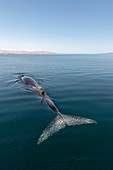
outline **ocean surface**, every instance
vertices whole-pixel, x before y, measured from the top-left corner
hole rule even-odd
[[[0,170],[113,170],[113,54],[88,55],[0,55]],[[92,119],[98,122],[96,124],[91,124],[65,128],[56,133],[41,144],[37,146],[37,140],[42,132],[56,115],[34,92],[30,91],[19,82],[15,82],[22,73],[33,78],[41,85],[43,86],[46,92],[50,97],[59,109],[62,114],[70,114]]]

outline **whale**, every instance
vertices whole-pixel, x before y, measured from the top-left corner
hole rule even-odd
[[[40,96],[42,97],[42,95],[44,91],[43,87],[38,84],[34,79],[28,76],[20,75],[18,77],[19,79],[17,80],[20,80],[23,84],[27,86],[27,88],[35,92]]]
[[[38,146],[40,144],[51,136],[55,133],[59,131],[61,129],[65,128],[67,126],[73,126],[87,124],[97,124],[97,122],[95,120],[78,116],[66,114],[62,114],[54,103],[46,93],[43,87],[37,83],[34,79],[28,76],[23,75],[19,75],[21,76],[18,76],[19,80],[24,84],[31,90],[33,91],[41,97],[42,97],[42,98],[47,104],[56,114],[56,116],[43,131],[39,137],[37,141]]]

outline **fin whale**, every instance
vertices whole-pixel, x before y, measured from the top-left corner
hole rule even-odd
[[[61,129],[65,128],[67,126],[71,126],[87,124],[96,124],[97,122],[95,120],[82,117],[72,115],[68,115],[60,113],[60,112],[53,102],[45,92],[42,86],[39,85],[35,80],[30,77],[22,75],[20,77],[19,75],[19,80],[27,86],[28,86],[29,89],[33,90],[37,94],[42,97],[42,98],[48,105],[53,111],[57,113],[56,117],[55,117],[43,131],[39,138],[38,137],[37,143],[38,145],[42,143],[44,141],[49,137],[53,135],[53,134],[57,132]]]

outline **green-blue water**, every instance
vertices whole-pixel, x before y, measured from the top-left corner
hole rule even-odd
[[[0,169],[3,170],[113,170],[113,54],[109,55],[104,55],[0,55]],[[60,131],[38,146],[37,144],[37,140],[43,130],[56,115],[50,108],[41,101],[41,99],[32,92],[27,90],[19,83],[13,84],[13,83],[21,73],[33,77],[36,81],[42,85],[47,93],[51,98],[62,113],[67,114],[71,114],[93,119],[99,123],[95,125],[85,125],[65,128]]]

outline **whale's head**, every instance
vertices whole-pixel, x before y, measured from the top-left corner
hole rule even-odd
[[[20,75],[18,76],[19,80],[23,81],[24,75]]]

